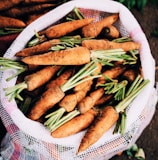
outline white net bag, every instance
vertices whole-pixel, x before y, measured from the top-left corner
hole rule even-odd
[[[9,102],[3,90],[4,86],[7,87],[14,86],[16,82],[16,78],[10,82],[6,82],[6,78],[13,74],[15,70],[10,70],[0,73],[0,106],[1,118],[7,130],[7,134],[4,139],[1,146],[1,151],[2,157],[6,160],[22,160],[26,159],[41,160],[45,159],[58,160],[97,160],[108,159],[115,155],[119,152],[127,149],[136,141],[144,129],[149,123],[154,113],[157,100],[157,94],[154,87],[155,79],[155,62],[151,54],[148,42],[140,26],[134,17],[128,9],[119,3],[109,0],[75,0],[64,4],[49,12],[28,26],[17,38],[12,44],[5,54],[5,57],[10,58],[15,58],[14,54],[24,48],[27,43],[34,34],[34,30],[39,31],[56,22],[59,20],[76,7],[86,9],[94,18],[99,18],[108,13],[119,13],[119,22],[116,24],[119,29],[122,36],[131,36],[134,41],[141,43],[140,55],[142,68],[145,79],[149,79],[150,81],[149,85],[137,97],[127,109],[127,121],[126,132],[122,135],[113,133],[114,125],[109,131],[103,135],[103,137],[83,153],[76,155],[77,150],[85,131],[79,133],[68,137],[59,139],[53,138],[43,124],[30,120],[19,110],[15,101]]]

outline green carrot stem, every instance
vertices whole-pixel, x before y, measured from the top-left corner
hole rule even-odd
[[[75,110],[69,113],[63,117],[58,121],[56,121],[58,122],[54,124],[56,125],[50,126],[50,128],[49,128],[51,132],[52,132],[62,125],[70,120],[80,114],[81,113],[77,110]]]
[[[124,111],[128,106],[134,99],[144,88],[150,81],[148,80],[144,80],[139,86],[138,88],[137,88],[132,92],[124,99],[118,104],[115,106],[116,111],[119,112],[124,112]]]
[[[12,87],[6,88],[4,88],[4,91],[7,93],[5,95],[10,97],[9,100],[10,101],[14,99],[15,98],[19,99],[19,100],[23,101],[23,99],[20,95],[20,94],[23,90],[27,88],[27,84],[25,82],[21,82],[23,83],[20,83]]]
[[[123,37],[119,38],[112,40],[114,42],[120,43],[132,41],[133,40],[129,37]]]
[[[123,134],[124,134],[126,126],[126,117],[127,119],[126,114],[124,111],[122,114],[121,112],[121,118],[120,129],[120,133]]]

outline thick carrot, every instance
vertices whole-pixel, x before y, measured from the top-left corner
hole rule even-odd
[[[21,20],[14,18],[4,16],[0,16],[0,28],[8,28],[6,27],[15,28],[22,28],[26,26],[26,24]]]
[[[100,77],[98,78],[96,86],[98,86],[100,84],[104,84],[106,81],[105,76],[109,77],[109,78],[113,79],[117,77],[125,71],[126,67],[127,66],[117,65],[119,66],[115,66],[110,69],[106,70],[102,73],[102,77]]]
[[[52,4],[35,4],[37,5],[27,6],[23,6],[11,8],[3,12],[4,15],[12,17],[19,17],[29,14],[40,12],[43,10],[54,7],[56,5]]]
[[[25,63],[28,64],[45,65],[80,65],[85,64],[89,62],[90,62],[90,52],[87,48],[83,47],[73,47],[75,48],[65,49],[67,50],[53,51],[55,52],[51,51],[50,52],[43,54],[37,55],[25,57],[21,60]]]
[[[71,21],[65,22],[52,26],[47,29],[46,30],[46,36],[49,38],[57,38],[65,35],[72,32],[73,31],[74,31],[90,23],[95,19],[91,18],[90,18],[88,19],[75,20]]]
[[[50,40],[37,45],[31,47],[25,48],[16,53],[15,56],[19,56],[24,57],[33,55],[38,54],[44,53],[48,52],[50,48],[54,45],[58,44],[60,41],[59,39],[52,39],[54,40]]]
[[[103,96],[104,92],[104,88],[100,88],[96,90],[92,92],[91,92],[89,96],[87,96],[80,101],[77,106],[79,111],[80,111],[81,115],[82,114],[86,112],[90,109],[94,107],[95,103]]]
[[[89,40],[86,40],[82,41],[82,46],[87,48],[91,50],[99,50],[103,49],[103,50],[107,49],[105,50],[110,49],[118,49],[120,48],[124,50],[125,51],[140,49],[140,43],[134,42],[125,42],[119,43],[103,39],[93,39]]]
[[[61,67],[62,66],[48,66],[32,74],[25,77],[25,81],[27,84],[27,89],[28,91],[32,91],[37,88],[41,86],[50,80]]]
[[[118,14],[113,14],[113,15],[106,17],[103,19],[97,22],[94,22],[87,25],[82,28],[82,33],[84,36],[85,37],[92,37],[94,38],[98,36],[101,32],[103,28],[113,24],[115,22],[116,22],[119,16]]]
[[[1,0],[0,3],[0,11],[2,11],[15,6],[16,5],[22,2],[21,0]]]
[[[31,110],[28,116],[29,118],[33,120],[37,120],[45,113],[63,98],[65,94],[64,93],[59,86],[58,87],[57,85],[52,88],[47,89],[42,95],[40,98],[35,104]]]
[[[78,152],[79,153],[87,149],[101,138],[105,132],[109,130],[116,122],[118,120],[119,116],[118,112],[111,106],[107,106],[109,107],[105,107],[105,109],[101,111],[102,112],[98,114],[96,118],[94,124],[93,122],[91,126],[90,126],[82,139],[79,147]]]
[[[55,138],[61,138],[73,135],[87,128],[93,121],[97,113],[98,112],[92,109],[83,114],[81,114],[75,117],[61,126],[55,130],[56,131],[51,132],[51,135]]]

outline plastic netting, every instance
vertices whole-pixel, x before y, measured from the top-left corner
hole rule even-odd
[[[4,139],[1,145],[1,151],[2,157],[6,160],[22,160],[26,159],[41,160],[45,159],[58,160],[99,160],[105,160],[110,158],[119,152],[127,149],[136,141],[144,129],[149,123],[154,113],[157,100],[157,93],[154,87],[155,81],[155,62],[151,54],[149,45],[144,33],[143,32],[137,21],[128,9],[119,3],[111,0],[101,0],[96,2],[96,0],[75,0],[64,4],[49,12],[28,26],[17,38],[12,44],[5,54],[5,57],[14,58],[15,53],[25,47],[26,44],[34,34],[34,30],[39,31],[56,22],[59,20],[76,7],[81,8],[85,16],[89,17],[92,16],[99,19],[110,13],[119,13],[119,20],[116,25],[123,37],[130,35],[135,41],[140,42],[142,46],[140,50],[141,60],[144,78],[150,80],[150,84],[144,89],[127,109],[127,128],[125,134],[113,134],[114,125],[107,133],[105,133],[101,139],[84,152],[78,155],[76,153],[80,142],[85,132],[85,130],[75,135],[66,138],[56,139],[50,136],[50,133],[41,123],[33,121],[24,116],[24,114],[19,110],[15,101],[9,102],[3,90],[4,86],[7,87],[15,85],[16,81],[16,78],[10,82],[6,82],[5,79],[12,74],[14,70],[5,71],[0,73],[0,116],[7,130],[7,134]]]

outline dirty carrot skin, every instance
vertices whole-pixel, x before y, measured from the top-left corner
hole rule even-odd
[[[61,138],[73,135],[85,129],[92,123],[94,119],[97,114],[97,111],[96,111],[92,109],[83,114],[81,114],[75,117],[61,126],[55,130],[56,131],[51,132],[51,136],[55,138]]]
[[[97,116],[94,122],[88,129],[81,141],[80,144],[78,151],[78,154],[83,151],[87,149],[101,138],[105,132],[109,130],[116,122],[118,120],[119,116],[118,112],[111,106],[107,106],[109,107],[104,107],[106,108],[102,110]]]
[[[77,107],[81,114],[85,113],[86,112],[90,109],[93,108],[96,102],[97,101],[103,96],[104,92],[104,88],[100,88],[96,90],[92,92],[91,92],[89,96],[87,96],[80,101],[77,106]]]
[[[139,43],[135,42],[125,42],[119,43],[103,39],[93,39],[89,40],[86,40],[82,41],[82,46],[87,48],[91,50],[111,49],[118,49],[120,48],[124,50],[124,51],[135,50],[140,49],[140,45],[141,46]]]
[[[22,0],[1,0],[0,3],[0,11],[5,10],[14,6],[22,2],[20,1]]]
[[[109,78],[113,79],[117,77],[125,71],[126,67],[127,66],[118,65],[120,66],[115,66],[108,70],[106,70],[102,73],[102,77],[100,77],[98,78],[96,86],[99,86],[99,84],[104,84],[106,81],[105,76],[109,77]]]
[[[50,40],[37,45],[31,47],[25,48],[16,53],[15,56],[20,57],[18,56],[24,57],[33,55],[38,54],[44,53],[48,52],[50,48],[54,45],[58,44],[60,41],[59,39],[52,39],[54,40]]]
[[[87,25],[82,28],[82,33],[84,37],[92,37],[94,38],[98,36],[101,32],[103,28],[108,26],[111,25],[118,20],[119,15],[117,14],[113,14],[113,15],[106,17],[103,19],[97,22],[94,22]]]
[[[91,18],[90,18],[88,19],[75,20],[71,21],[65,22],[52,26],[47,29],[46,29],[45,33],[48,38],[57,38],[63,36],[64,36],[69,33],[71,33],[71,32],[76,30],[90,23],[95,19]]]
[[[111,94],[105,94],[107,95],[103,95],[97,102],[96,100],[95,106],[98,106],[103,104],[107,102],[112,99],[113,95]]]
[[[64,82],[65,84],[69,78],[73,75],[74,71],[73,69],[69,69],[65,71],[63,72],[65,73],[63,73],[55,79],[51,80],[46,86],[46,89],[54,87],[54,85],[57,85],[61,87],[63,84],[64,86]]]
[[[53,51],[55,52],[51,51],[50,52],[43,54],[37,55],[25,57],[22,60],[23,62],[27,64],[44,65],[80,65],[85,64],[89,62],[90,62],[90,52],[87,48],[83,47],[73,47],[75,48],[65,49],[67,50]]]
[[[11,8],[3,12],[4,15],[12,17],[18,17],[33,13],[39,12],[45,9],[51,8],[55,6],[54,4],[49,4],[45,3],[47,4],[38,4],[31,6],[17,7]]]
[[[0,16],[0,28],[5,28],[9,27],[14,28],[24,28],[26,25],[23,21],[18,19],[4,16]]]

